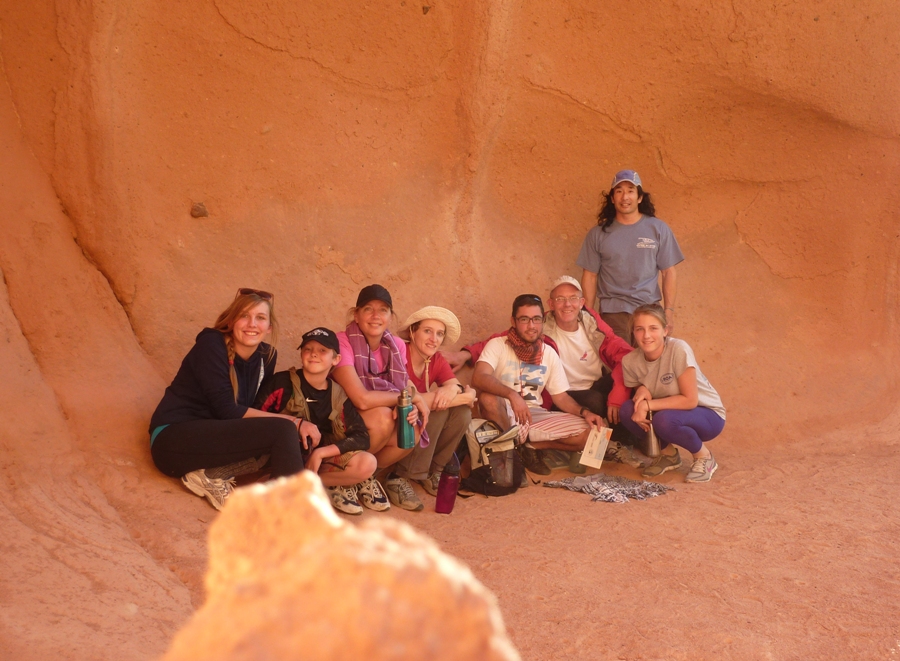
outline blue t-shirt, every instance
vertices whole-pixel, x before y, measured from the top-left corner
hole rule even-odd
[[[605,313],[624,312],[630,313],[640,305],[659,302],[662,297],[658,282],[658,273],[680,263],[684,257],[670,228],[663,221],[651,216],[642,216],[638,222],[631,225],[624,225],[615,220],[605,232],[600,226],[593,227],[587,234],[576,263],[584,269],[598,274],[598,291],[601,311]],[[594,301],[586,301],[587,306],[593,306]]]

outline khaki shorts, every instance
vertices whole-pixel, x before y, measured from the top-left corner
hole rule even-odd
[[[325,473],[345,470],[351,459],[362,451],[350,451],[340,455],[332,457],[322,461],[319,469],[319,473]]]

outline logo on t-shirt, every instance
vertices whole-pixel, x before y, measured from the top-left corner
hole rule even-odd
[[[651,238],[640,237],[636,245],[637,248],[653,249],[657,248],[657,243],[655,239]]]
[[[543,365],[537,365],[525,363],[521,363],[520,380],[520,394],[525,401],[540,405],[541,400],[539,394],[545,384],[547,367]]]
[[[587,362],[588,358],[588,353],[586,350],[581,357],[579,359],[580,362]]]
[[[676,376],[672,373],[666,373],[660,377],[660,382],[665,385],[672,383]]]

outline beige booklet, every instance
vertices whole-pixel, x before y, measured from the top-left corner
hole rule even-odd
[[[612,431],[610,428],[602,427],[598,429],[592,429],[589,435],[584,449],[581,455],[580,463],[584,465],[596,468],[600,468],[605,455]]]

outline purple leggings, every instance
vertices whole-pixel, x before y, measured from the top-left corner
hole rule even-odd
[[[703,443],[712,440],[722,432],[725,422],[714,410],[700,406],[690,410],[677,410],[671,409],[653,412],[653,425],[662,449],[671,443],[682,447],[692,454],[699,452]],[[634,412],[634,402],[629,399],[621,406],[620,417],[623,425],[641,440],[645,439],[647,433],[631,419]]]

